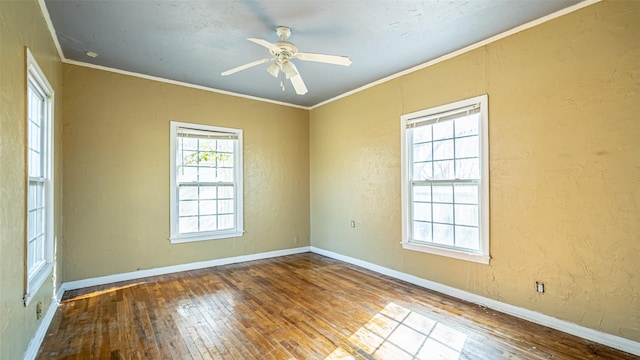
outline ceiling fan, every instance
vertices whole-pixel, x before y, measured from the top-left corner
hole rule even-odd
[[[282,91],[284,91],[284,78],[289,79],[298,95],[302,95],[306,94],[308,90],[295,64],[290,60],[294,59],[347,66],[351,65],[351,60],[345,56],[328,55],[322,54],[298,52],[297,48],[293,43],[286,41],[291,36],[291,29],[284,26],[277,27],[276,34],[282,40],[273,43],[257,38],[246,39],[268,49],[272,57],[258,60],[237,67],[221,73],[223,77],[270,61],[274,62],[266,69],[268,73],[277,78],[280,74]]]

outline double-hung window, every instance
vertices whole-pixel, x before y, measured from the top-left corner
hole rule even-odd
[[[242,130],[204,125],[177,122],[171,121],[171,142],[171,219],[170,230],[172,243],[217,239],[243,236],[242,189]]]
[[[402,188],[403,248],[488,264],[489,260],[488,136],[488,120],[487,95],[477,97],[401,116],[402,130]]]
[[[27,108],[26,124],[27,138],[27,179],[26,236],[26,286],[24,298],[25,307],[29,303],[35,294],[49,276],[53,268],[54,241],[53,234],[53,179],[52,175],[53,157],[53,90],[31,53],[27,49],[27,92],[26,96]]]

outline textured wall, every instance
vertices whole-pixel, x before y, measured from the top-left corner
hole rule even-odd
[[[64,236],[65,240],[64,281],[68,281],[159,267],[263,252],[309,245],[309,222],[308,111],[234,97],[65,64],[63,74],[65,90],[63,102],[64,192]],[[169,124],[171,120],[244,129],[244,217],[245,233],[243,237],[171,245],[169,241]],[[294,242],[294,236],[299,236],[299,243]]]
[[[312,245],[452,286],[457,288],[640,342],[640,151],[640,1],[605,1],[582,9],[465,54],[310,111],[311,229]],[[491,262],[489,266],[401,249],[400,155],[400,115],[485,93],[489,94],[490,157]],[[545,282],[547,292],[539,295],[533,290],[536,279]],[[356,220],[356,229],[348,226],[351,219]]]
[[[55,234],[58,239],[61,233],[61,120],[60,116],[62,95],[61,76],[61,63],[37,1],[26,0],[22,1],[0,1],[0,360],[21,359],[39,323],[36,319],[36,303],[43,302],[43,313],[50,307],[54,289],[53,283],[47,280],[28,306],[24,307],[22,298],[24,291],[23,279],[24,273],[26,198],[25,156],[26,146],[26,110],[25,106],[26,86],[26,65],[25,45],[29,48],[55,91],[55,127],[54,131],[55,161],[54,169],[55,193]],[[59,245],[56,253],[62,254]]]

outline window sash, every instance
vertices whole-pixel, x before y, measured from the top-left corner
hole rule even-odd
[[[179,234],[199,233],[207,231],[226,231],[234,229],[235,218],[236,214],[235,207],[235,183],[226,183],[220,182],[218,183],[184,183],[178,184],[178,230]],[[181,189],[190,189],[195,188],[197,196],[193,197],[180,198]],[[196,221],[196,229],[191,231],[183,230],[182,220]],[[203,188],[215,188],[215,196],[211,197],[201,196]],[[227,187],[232,189],[230,192],[231,196],[220,195],[219,189]],[[193,207],[196,214],[181,211],[183,205]],[[215,225],[212,230],[211,225],[205,222],[211,218],[215,219]],[[214,210],[205,210],[213,205]],[[221,220],[227,225],[221,225]],[[231,221],[227,220],[231,216]],[[230,203],[231,205],[223,206]]]
[[[426,245],[454,249],[463,249],[466,251],[474,253],[481,253],[480,232],[481,217],[480,204],[480,180],[461,180],[459,181],[412,181],[409,194],[410,198],[409,216],[411,223],[409,230],[408,242],[422,245]],[[456,185],[472,186],[476,188],[476,195],[473,201],[468,201],[456,200]],[[457,219],[459,209],[463,209],[466,207],[476,207],[476,216],[471,219],[476,222],[474,226],[463,222]],[[438,186],[442,186],[451,185],[451,201],[446,200],[434,199],[433,190],[433,185]],[[446,243],[442,238],[437,239],[435,228],[438,227],[442,228],[450,226],[452,230],[449,241],[451,244]],[[431,193],[428,199],[417,200],[414,196],[416,187],[430,187]],[[431,239],[421,239],[417,236],[416,223],[420,223],[429,227],[427,233]],[[451,206],[450,213],[451,220],[442,220],[436,217],[436,210],[447,207]],[[419,219],[415,209],[421,205],[428,207],[422,212],[428,214],[428,219],[421,213],[423,217]],[[472,233],[475,231],[476,235],[473,239],[469,239],[470,234],[463,235],[459,234],[464,229],[468,230]]]

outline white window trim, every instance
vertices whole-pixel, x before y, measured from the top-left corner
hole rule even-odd
[[[173,121],[171,121],[170,126],[170,240],[171,244],[239,237],[244,234],[243,222],[243,158],[242,154],[243,146],[243,134],[241,129],[229,128]],[[178,128],[187,128],[196,130],[225,132],[237,134],[237,140],[234,152],[237,156],[234,157],[234,175],[236,185],[235,202],[235,228],[229,230],[205,232],[189,234],[180,234],[178,231],[178,198],[177,193],[178,189],[176,176],[177,171],[176,162],[176,141]]]
[[[402,245],[404,249],[422,252],[489,265],[490,259],[489,226],[489,163],[488,110],[488,95],[484,94],[479,96],[403,115],[401,117],[401,189],[402,211]],[[479,253],[466,252],[462,250],[452,249],[424,244],[409,243],[409,238],[411,222],[410,215],[411,211],[409,197],[410,188],[409,183],[409,176],[410,168],[408,162],[408,152],[406,135],[407,123],[413,119],[446,112],[472,105],[480,103],[480,112],[481,116],[480,129],[481,165],[480,198],[480,210],[481,214],[480,225],[481,248]]]
[[[45,115],[46,119],[45,147],[47,152],[45,163],[45,257],[46,264],[37,272],[30,277],[28,266],[25,259],[25,293],[23,298],[25,306],[28,306],[31,301],[47,279],[51,276],[54,266],[54,195],[53,191],[54,187],[53,169],[54,149],[54,139],[53,134],[54,124],[54,91],[29,49],[27,47],[26,52],[26,67],[27,69],[25,101],[28,102],[28,95],[29,79],[37,84],[46,97]],[[28,236],[26,230],[28,226],[28,212],[27,210],[25,221],[27,225],[25,228],[25,256],[27,256],[28,248]],[[26,173],[26,194],[25,199],[28,200],[29,182],[28,170]],[[28,123],[28,109],[26,115]],[[28,132],[28,127],[24,130]],[[26,145],[28,148],[28,139]]]

